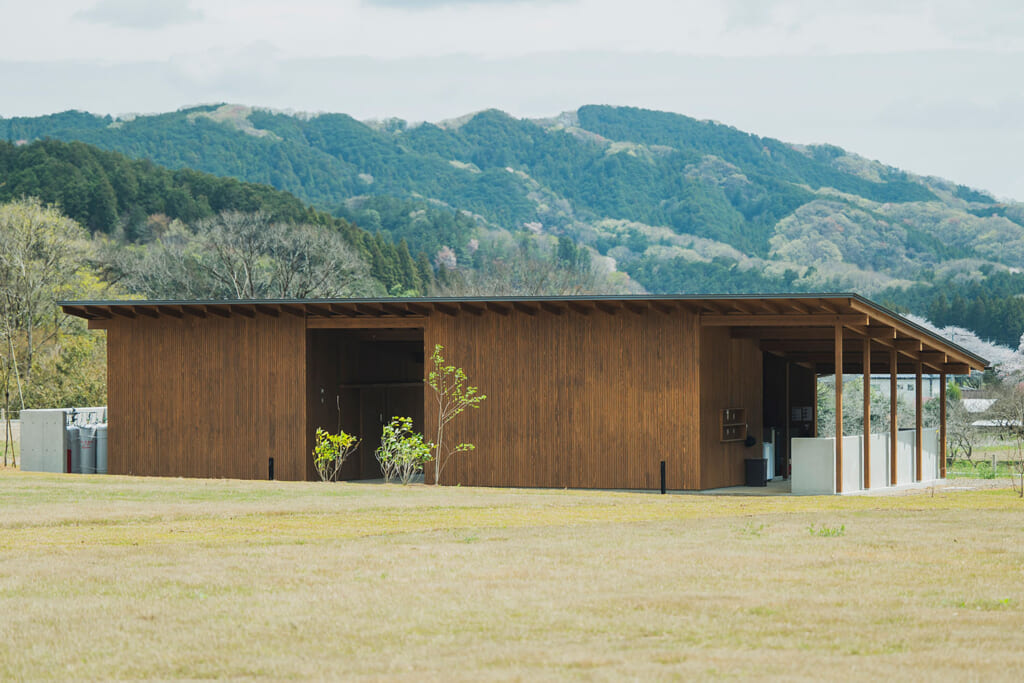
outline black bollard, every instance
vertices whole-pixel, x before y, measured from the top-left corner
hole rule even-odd
[[[274,480],[274,458],[270,456],[269,461],[269,480]]]
[[[660,489],[662,494],[666,494],[666,462],[661,460],[660,465],[660,479],[661,485]]]

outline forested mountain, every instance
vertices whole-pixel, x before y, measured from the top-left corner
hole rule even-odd
[[[154,240],[153,230],[165,230],[170,220],[192,225],[226,212],[264,213],[268,222],[312,225],[339,236],[364,260],[382,290],[425,291],[424,279],[433,280],[428,264],[416,265],[405,243],[394,243],[382,235],[368,233],[348,221],[311,208],[291,194],[266,186],[187,169],[172,171],[145,160],[135,160],[82,143],[48,140],[17,146],[0,140],[0,204],[22,197],[33,197],[60,207],[63,213],[95,234],[106,234],[119,243],[146,243]]]
[[[594,105],[547,120],[522,120],[491,110],[440,123],[361,122],[343,114],[291,115],[233,105],[197,107],[166,114],[115,119],[76,112],[33,118],[0,119],[0,136],[17,146],[41,138],[78,140],[177,169],[192,169],[283,189],[327,212],[379,236],[378,244],[392,246],[404,239],[411,254],[426,253],[432,268],[479,268],[524,253],[525,242],[575,250],[570,259],[603,274],[598,285],[618,291],[699,292],[853,290],[946,324],[969,325],[983,336],[1015,347],[1024,327],[1024,274],[1024,205],[1000,203],[988,194],[935,178],[916,176],[828,145],[803,146],[755,136],[728,126],[674,114]],[[89,225],[102,231],[110,216]],[[24,192],[12,184],[0,193]],[[26,147],[7,147],[7,156]]]

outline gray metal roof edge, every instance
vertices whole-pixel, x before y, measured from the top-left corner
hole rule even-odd
[[[989,361],[891,310],[859,294],[848,292],[824,293],[709,294],[618,295],[526,296],[419,297],[335,298],[301,299],[230,299],[208,300],[150,300],[144,299],[124,300],[60,300],[55,303],[60,306],[133,306],[229,305],[331,304],[438,303],[480,302],[513,303],[576,301],[688,301],[711,300],[810,299],[834,300],[839,299],[853,299],[886,315],[896,318],[923,334],[941,341],[960,352],[976,360],[986,368],[990,365]]]

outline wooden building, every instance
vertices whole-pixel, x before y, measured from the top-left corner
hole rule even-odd
[[[657,489],[663,461],[668,489],[706,489],[743,484],[745,459],[758,457],[766,428],[775,428],[782,464],[792,438],[813,435],[816,376],[835,373],[914,374],[964,374],[984,368],[986,361],[856,295],[626,297],[163,302],[157,301],[61,302],[64,313],[88,319],[90,328],[107,330],[110,473],[195,477],[268,478],[271,457],[276,479],[315,479],[311,456],[314,429],[341,427],[364,438],[362,449],[345,464],[343,479],[376,478],[380,474],[373,456],[382,424],[395,415],[411,415],[419,426],[434,424],[434,402],[423,382],[425,363],[436,343],[443,345],[445,358],[464,369],[488,399],[453,422],[451,438],[476,443],[476,451],[452,457],[441,476],[444,484],[495,486]],[[835,445],[836,472],[842,471],[843,439]],[[834,390],[841,406],[842,374]]]

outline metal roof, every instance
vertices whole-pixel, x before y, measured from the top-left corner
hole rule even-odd
[[[863,317],[860,326],[877,324],[893,328],[894,338],[900,334],[920,341],[935,351],[948,354],[975,369],[987,367],[987,360],[855,293],[795,293],[791,294],[694,295],[621,295],[465,297],[406,297],[327,299],[138,300],[58,301],[65,313],[95,321],[124,318],[170,316],[180,318],[184,315],[205,317],[207,313],[226,318],[235,313],[252,317],[257,314],[277,315],[284,313],[318,319],[347,318],[354,319],[420,317],[436,312],[452,315],[464,313],[479,315],[485,311],[502,312],[517,310],[525,313],[599,310],[612,313],[616,307],[640,312],[649,307],[667,314],[674,308],[682,308],[701,315],[703,322],[723,326],[747,325],[768,327],[797,324],[822,327],[839,323],[858,325],[857,315]]]

